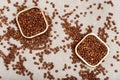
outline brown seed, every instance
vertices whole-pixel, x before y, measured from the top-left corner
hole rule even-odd
[[[114,70],[114,72],[118,72],[118,70]]]

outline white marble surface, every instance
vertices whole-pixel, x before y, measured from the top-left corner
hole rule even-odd
[[[88,13],[86,17],[80,16],[79,21],[84,24],[84,27],[82,27],[82,33],[84,33],[87,25],[94,25],[93,32],[97,34],[98,28],[98,27],[102,27],[105,21],[105,17],[109,14],[107,13],[110,12],[114,13],[113,17],[112,18],[116,23],[117,30],[120,32],[120,4],[119,6],[120,1],[118,0],[112,0],[114,7],[109,6],[111,5],[107,5],[103,4],[104,2],[104,0],[89,0],[89,2],[84,2],[86,1],[80,2],[80,0],[49,0],[49,2],[51,2],[55,3],[55,8],[58,9],[59,15],[61,15],[65,14],[63,10],[64,10],[64,4],[69,4],[70,6],[66,11],[68,12],[74,9],[77,4],[79,7],[69,18],[75,20],[73,19],[75,15],[76,14],[80,14],[78,13],[83,12],[87,11],[88,12],[90,11],[85,8],[89,6],[89,4],[97,3],[95,4],[102,3],[103,5],[104,10],[97,10],[95,6],[91,9],[89,10],[93,11],[93,15]],[[51,72],[55,76],[55,80],[58,78],[63,77],[65,77],[66,72],[67,73],[70,75],[72,75],[78,78],[78,80],[82,80],[81,75],[80,77],[78,73],[80,69],[79,66],[76,71],[73,71],[72,69],[64,71],[62,71],[63,66],[65,63],[72,66],[75,66],[71,64],[71,59],[70,61],[69,57],[71,54],[71,50],[69,49],[67,53],[64,53],[61,49],[57,54],[53,55],[53,54],[48,55],[44,55],[44,61],[53,62],[54,62],[55,67],[54,68]],[[118,63],[114,58],[113,60],[113,55],[117,55],[116,51],[120,50],[120,48],[115,42],[111,42],[111,38],[112,40],[116,34],[112,31],[111,30],[107,30],[105,31],[109,34],[109,38],[107,40],[107,44],[108,44],[110,48],[110,52],[108,56],[106,57],[105,62],[102,63],[102,64],[108,72],[105,76],[109,76],[109,80],[118,80],[120,79],[119,74],[120,76],[120,60]],[[40,51],[34,51],[33,54],[32,55],[30,54],[29,53],[27,49],[26,52],[23,56],[26,56],[27,60],[24,64],[25,68],[26,66],[28,70],[33,72],[34,74],[33,79],[36,80],[44,80],[43,76],[43,72],[47,72],[47,70],[38,70],[37,68],[33,63],[32,57],[35,55],[34,53]],[[26,76],[17,75],[11,68],[7,71],[4,65],[3,60],[0,56],[0,76],[2,76],[2,80],[30,80],[30,78]],[[59,35],[59,37],[55,40],[53,42],[52,47],[54,47],[57,45],[65,45],[60,41],[66,36],[62,29],[60,24],[61,24],[62,21],[56,16],[54,20],[53,18],[53,23],[57,21],[60,23],[58,24],[54,24],[53,27],[53,31],[56,30]],[[0,0],[0,8],[5,5],[10,7],[10,11],[9,12],[5,11],[4,15],[8,16],[9,21],[10,20],[14,18],[11,14],[16,12],[16,10],[13,6],[13,4],[17,1],[21,4],[23,1],[24,0],[11,0],[12,3],[8,4],[7,0]],[[47,7],[47,11],[44,11],[49,14],[51,18],[53,11],[53,9],[50,4],[46,4],[46,0],[40,0],[38,5],[43,11],[45,7]],[[0,35],[4,35],[3,34],[2,30],[6,30],[7,26],[3,24],[3,28],[0,28]],[[30,7],[34,5],[31,0],[30,0],[27,2],[27,6]],[[7,55],[8,51],[1,46],[0,45],[0,49]],[[102,73],[97,76],[99,77],[103,80],[104,80],[105,75],[104,77]],[[100,21],[96,21],[96,19],[98,15],[101,15],[101,19]],[[118,37],[117,41],[120,41],[120,35],[117,35]],[[59,71],[60,72],[56,73],[53,71],[55,70],[58,69]],[[112,62],[114,66],[112,68],[110,65]],[[116,68],[118,71],[116,74],[114,71]],[[71,40],[65,43],[69,43],[73,40]],[[10,46],[6,44],[5,44],[8,48]],[[14,42],[14,43],[18,44],[18,42]],[[1,42],[6,42],[2,40]],[[15,26],[13,25],[13,27],[17,27]],[[79,65],[79,63],[76,64]],[[11,42],[13,42],[12,40]],[[47,80],[46,78],[45,80]],[[17,58],[16,59],[17,61]]]

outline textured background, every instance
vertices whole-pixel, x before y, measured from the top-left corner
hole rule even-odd
[[[113,13],[113,16],[111,17],[111,21],[113,21],[117,24],[113,25],[111,24],[112,27],[109,29],[105,29],[105,33],[108,33],[109,39],[108,37],[106,43],[108,44],[110,48],[110,52],[108,56],[106,57],[104,62],[100,64],[106,69],[104,70],[109,71],[104,76],[103,73],[98,74],[97,77],[100,78],[102,79],[100,80],[104,80],[104,78],[108,76],[110,78],[107,80],[120,80],[119,76],[120,74],[120,62],[113,58],[114,55],[118,55],[120,54],[115,52],[118,51],[120,51],[120,46],[117,45],[119,44],[116,44],[117,41],[120,42],[120,35],[111,30],[112,28],[117,27],[117,31],[120,32],[120,4],[119,6],[120,1],[118,0],[110,0],[113,2],[113,6],[110,4],[105,4],[104,2],[105,0],[87,0],[89,1],[83,0],[84,1],[76,0],[49,0],[49,4],[46,4],[46,0],[41,0],[38,2],[38,6],[49,15],[52,20],[52,22],[53,26],[52,29],[51,34],[55,35],[53,31],[57,31],[57,34],[59,34],[59,38],[58,36],[55,40],[51,38],[52,39],[52,43],[51,47],[62,46],[67,43],[73,42],[70,40],[63,43],[60,41],[63,40],[65,36],[67,36],[64,32],[62,27],[61,24],[63,21],[58,17],[61,16],[68,12],[68,13],[74,9],[77,5],[78,7],[68,19],[68,21],[71,20],[76,21],[74,20],[78,20],[80,22],[78,23],[83,23],[83,27],[81,27],[81,33],[85,33],[88,25],[92,25],[95,27],[91,29],[93,33],[98,34],[98,29],[103,27],[105,22],[109,12]],[[79,79],[77,80],[82,80],[81,75],[80,77],[79,72],[81,69],[79,66],[81,63],[75,63],[78,67],[77,66],[76,71],[73,71],[74,64],[70,63],[72,62],[70,58],[69,58],[71,55],[72,54],[71,49],[67,49],[67,51],[65,54],[63,50],[58,51],[56,54],[48,54],[50,55],[44,54],[44,56],[43,57],[45,62],[53,62],[54,64],[54,68],[50,71],[53,76],[54,74],[55,80],[58,78],[64,78],[67,73],[70,76],[74,76]],[[33,78],[35,80],[42,80],[44,79],[43,74],[49,70],[45,69],[42,69],[38,70],[36,65],[33,64],[34,62],[32,58],[32,57],[36,55],[33,53],[40,52],[40,50],[35,51],[34,49],[32,54],[29,54],[29,50],[26,49],[24,54],[21,55],[27,58],[27,60],[24,64],[25,67],[30,71],[34,73]],[[2,57],[0,57],[0,76],[3,78],[0,80],[30,80],[29,76],[27,76],[17,75],[15,71],[13,70],[12,69],[11,64],[18,60],[17,56],[15,60],[15,61],[10,64],[9,66],[9,70],[6,70],[6,67],[4,66],[4,62]],[[10,9],[10,11],[8,11],[4,10],[4,14],[1,14],[0,12],[0,16],[4,15],[8,17],[8,22],[13,19],[16,17],[11,15],[14,13],[16,13],[16,8],[12,6],[18,1],[20,5],[21,4],[23,3],[23,0],[11,0],[11,2],[12,3],[8,4],[7,0],[0,0],[0,8],[2,8],[4,6],[8,6]],[[9,51],[8,53],[7,49],[3,48],[5,44],[8,48],[10,46],[8,45],[7,45],[6,41],[2,40],[0,41],[4,43],[4,45],[0,45],[0,50],[1,50],[6,54],[4,55],[8,55]],[[0,18],[0,22],[1,22],[3,27],[0,27],[0,35],[4,35],[3,30],[8,30],[5,28],[9,27],[3,23]],[[52,18],[52,14],[53,16],[54,9],[57,9],[59,16],[54,16],[56,17],[53,19]],[[34,5],[31,0],[30,0],[26,2],[27,7],[35,6]],[[64,64],[71,66],[71,69],[66,69],[64,72],[62,69],[64,66]],[[103,9],[98,10],[97,7],[97,6],[100,2]],[[86,8],[95,3],[96,3],[96,6],[94,6],[88,10]],[[80,15],[80,12],[87,12],[86,16]],[[50,2],[52,2],[55,4],[55,8],[52,8],[52,5],[51,7]],[[19,41],[17,41],[12,40],[10,41],[16,44],[19,44]],[[74,18],[76,14],[79,14],[80,16],[79,18],[75,19]],[[117,39],[113,42],[111,41],[117,34]],[[69,8],[64,8],[64,4],[68,4],[69,6]],[[101,15],[101,19],[98,21],[97,22],[97,17]],[[92,70],[95,68],[91,68],[86,66],[88,69]],[[56,68],[60,72],[56,73],[55,72]],[[11,24],[10,26],[15,27],[17,26]],[[92,13],[94,14],[90,14],[90,11],[94,12]],[[58,24],[54,24],[57,20]],[[111,67],[111,63],[113,63],[113,67]],[[45,6],[48,9],[46,10],[45,11]],[[66,12],[64,12],[64,9],[66,9]],[[118,72],[115,72],[115,70],[118,70]],[[73,22],[72,25],[75,25]]]

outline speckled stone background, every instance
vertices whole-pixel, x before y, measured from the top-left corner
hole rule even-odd
[[[110,29],[105,29],[105,33],[108,33],[109,38],[107,38],[106,44],[109,45],[110,49],[109,55],[105,58],[105,61],[100,64],[105,68],[105,71],[107,71],[105,75],[101,72],[101,73],[97,75],[97,78],[100,78],[100,80],[104,80],[106,79],[104,78],[109,77],[107,80],[120,80],[120,76],[119,78],[120,72],[120,57],[118,57],[118,60],[113,58],[113,56],[119,56],[120,46],[117,44],[120,43],[120,34],[119,36],[120,30],[120,4],[119,6],[120,1],[118,0],[111,0],[113,4],[109,4],[105,3],[110,0],[107,0],[87,0],[89,1],[83,0],[48,0],[49,3],[46,3],[46,0],[39,0],[38,5],[43,11],[49,15],[52,20],[52,23],[53,25],[51,33],[53,36],[57,35],[53,32],[56,31],[58,32],[56,33],[60,35],[56,39],[50,38],[52,39],[52,43],[51,47],[53,48],[57,46],[62,46],[65,44],[73,42],[72,41],[72,39],[64,42],[64,43],[62,41],[66,35],[62,28],[61,24],[63,21],[58,17],[61,16],[62,16],[66,13],[68,13],[75,9],[77,5],[79,7],[74,11],[72,15],[69,16],[68,21],[72,19],[74,23],[75,20],[77,20],[84,25],[81,28],[81,33],[85,33],[88,25],[92,25],[95,27],[91,29],[93,33],[98,34],[98,29],[104,27],[104,23],[106,22],[106,16],[110,15],[109,14],[109,13],[113,13],[110,20],[111,22],[113,21],[116,23],[114,24],[111,23],[112,28],[111,26]],[[80,66],[81,62],[79,63],[72,64],[72,60],[69,58],[71,55],[72,54],[71,49],[67,49],[67,50],[66,54],[62,49],[55,54],[52,53],[47,55],[48,54],[44,54],[43,59],[44,57],[44,61],[49,62],[53,62],[54,64],[54,68],[49,72],[53,75],[54,75],[55,80],[57,80],[57,78],[65,78],[65,75],[68,74],[68,76],[73,76],[77,78],[78,80],[82,80],[82,78],[80,74],[79,76],[79,71],[81,70]],[[30,71],[33,73],[34,73],[33,78],[33,80],[50,80],[47,78],[44,79],[44,73],[45,73],[49,70],[45,69],[42,69],[38,70],[38,65],[34,65],[34,60],[32,59],[36,52],[41,52],[41,50],[33,50],[32,54],[29,54],[29,49],[25,49],[25,53],[21,55],[25,57],[26,57],[27,61],[25,63],[24,61],[24,66]],[[12,68],[12,64],[16,62],[18,59],[18,57],[16,57],[14,62],[11,62],[11,64],[9,64],[9,70],[6,70],[6,68],[4,65],[4,61],[2,57],[0,57],[0,76],[2,77],[0,80],[30,80],[30,77],[25,75],[26,76],[18,75]],[[17,2],[19,2],[19,4],[22,4],[24,0],[11,0],[11,3],[8,3],[7,0],[0,0],[0,8],[2,8],[4,6],[8,6],[10,9],[10,11],[4,10],[4,14],[1,14],[0,12],[0,16],[2,16],[4,15],[8,17],[8,22],[15,18],[16,17],[11,14],[16,13],[16,8],[12,5],[15,4]],[[0,50],[6,54],[4,55],[8,55],[9,51],[3,46],[5,45],[6,47],[10,47],[4,39],[0,41],[0,43],[3,42],[4,45],[2,45],[0,45]],[[3,30],[7,30],[8,25],[4,24],[0,18],[0,23],[2,23],[2,27],[0,27],[0,34],[1,36],[6,33],[3,33]],[[34,6],[34,2],[33,4],[32,0],[28,0],[26,4],[28,8],[29,7]],[[52,14],[53,16],[54,9],[58,9],[57,10],[60,16],[56,15],[54,19],[52,19]],[[15,44],[19,46],[22,44],[18,43],[20,42],[13,39],[12,38],[10,42]],[[64,64],[68,64],[66,65],[71,66],[71,69],[67,69],[64,71],[62,70],[64,66]],[[117,34],[111,29],[115,27],[116,27],[116,29],[119,33]],[[53,2],[55,4],[55,8],[53,8],[52,7],[50,3],[51,2]],[[96,6],[92,6],[91,8],[87,9],[89,6],[94,4],[95,2],[96,4]],[[98,9],[97,8],[100,2],[102,8]],[[74,18],[77,13],[80,17],[75,19],[76,18]],[[74,65],[77,65],[76,71],[72,70],[74,69]],[[92,70],[96,68],[91,68],[85,65],[88,69]],[[70,6],[67,8],[64,7],[65,3],[66,4]],[[8,26],[16,27],[15,25],[11,24]],[[98,20],[97,21],[98,16],[100,16],[102,17]],[[117,37],[118,38],[114,40],[115,37],[116,35]],[[58,70],[58,73],[55,72],[55,70]],[[36,61],[38,61],[38,59],[36,56]],[[39,66],[43,65],[42,64],[41,62]],[[66,12],[64,12],[64,9],[66,9]],[[55,24],[55,22],[58,22],[58,24]],[[73,22],[71,25],[75,25]],[[112,42],[112,39],[115,41]],[[92,10],[92,14],[90,13]],[[47,8],[47,10],[44,9]],[[83,12],[82,13],[82,14],[79,13]],[[113,64],[113,66],[110,65]],[[117,70],[118,72],[115,71]]]

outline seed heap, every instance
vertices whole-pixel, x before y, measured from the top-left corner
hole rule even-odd
[[[78,46],[77,51],[80,56],[87,62],[92,65],[94,65],[98,64],[101,60],[107,53],[107,47],[98,39],[94,36],[92,35],[88,35]]]
[[[46,24],[43,16],[41,11],[39,10],[41,9],[36,8],[32,8],[28,10],[19,14],[18,19],[18,21],[20,25],[22,31],[25,36],[30,37],[40,33],[41,32],[43,32],[46,28]]]

